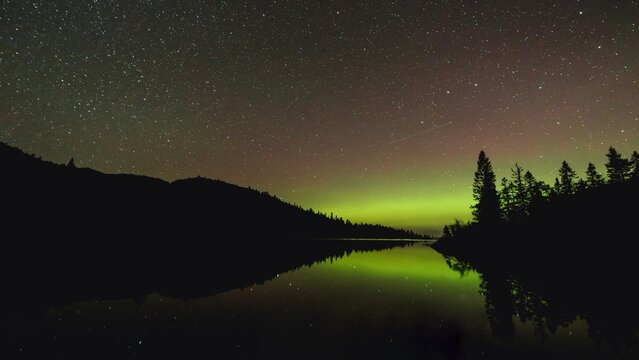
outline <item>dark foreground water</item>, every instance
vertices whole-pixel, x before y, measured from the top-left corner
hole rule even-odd
[[[493,302],[486,307],[486,284],[479,273],[468,269],[454,270],[439,253],[421,243],[409,246],[369,252],[355,252],[280,274],[260,284],[226,291],[210,296],[182,300],[154,293],[134,299],[87,300],[16,313],[10,310],[4,312],[4,338],[10,358],[124,358],[129,357],[164,358],[169,357],[222,359],[233,358],[272,359],[283,358],[416,359],[543,358],[609,358],[631,356],[613,351],[604,344],[596,345],[589,334],[586,321],[578,318],[549,331],[532,313],[526,323],[510,310],[503,312]],[[209,276],[212,282],[225,275],[217,271]]]

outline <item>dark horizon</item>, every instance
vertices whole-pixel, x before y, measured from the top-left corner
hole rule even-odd
[[[3,198],[3,204],[6,210],[7,231],[19,231],[23,225],[26,229],[33,222],[55,230],[29,229],[29,237],[58,235],[72,242],[81,240],[81,234],[97,233],[103,238],[120,233],[133,240],[132,248],[142,248],[149,245],[149,238],[156,236],[195,236],[199,234],[209,234],[214,242],[225,236],[247,239],[253,236],[276,240],[332,238],[426,238],[430,236],[376,224],[354,223],[334,213],[321,213],[285,202],[267,193],[215,180],[200,177],[167,182],[160,179],[130,174],[105,174],[89,168],[78,168],[73,157],[67,164],[55,164],[0,142],[0,159],[5,173],[0,182],[0,186],[7,192]],[[73,219],[75,229],[58,228],[68,219]],[[68,246],[65,241],[61,241],[61,248]],[[59,211],[53,210],[60,206],[64,207]]]

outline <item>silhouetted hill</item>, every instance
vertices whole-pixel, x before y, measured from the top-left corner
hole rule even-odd
[[[3,171],[0,183],[2,189],[6,223],[26,241],[40,240],[44,237],[62,236],[68,240],[84,239],[89,242],[99,239],[115,242],[134,239],[138,241],[167,237],[196,239],[209,242],[256,238],[265,239],[335,238],[355,237],[360,238],[396,238],[419,237],[413,233],[375,225],[355,224],[339,219],[334,219],[284,202],[266,193],[229,184],[221,181],[202,178],[178,180],[171,183],[158,179],[143,176],[105,174],[91,169],[60,165],[42,160],[0,142],[0,161]]]

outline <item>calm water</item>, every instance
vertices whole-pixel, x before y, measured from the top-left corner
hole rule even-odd
[[[142,299],[99,300],[81,301],[13,316],[7,324],[11,357],[30,357],[37,354],[52,358],[83,356],[90,357],[181,357],[202,354],[201,358],[393,358],[410,359],[441,358],[448,359],[503,358],[612,358],[606,346],[595,346],[588,334],[585,320],[578,319],[552,333],[540,334],[531,321],[524,323],[516,316],[511,316],[515,336],[505,338],[488,318],[481,276],[472,270],[463,273],[452,270],[441,255],[427,246],[416,244],[405,247],[371,252],[356,252],[283,273],[260,284],[189,300],[180,300],[153,293]],[[222,274],[211,274],[212,281]]]

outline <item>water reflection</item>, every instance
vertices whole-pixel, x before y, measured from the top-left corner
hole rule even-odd
[[[509,273],[504,271],[504,267],[479,262],[477,266],[481,281],[480,292],[485,298],[485,307],[488,320],[493,334],[504,341],[510,341],[516,336],[513,316],[523,323],[531,324],[536,336],[544,342],[561,328],[565,328],[580,320],[584,320],[587,328],[587,333],[597,346],[609,349],[615,358],[637,358],[637,335],[639,331],[639,312],[636,305],[639,298],[634,290],[624,286],[620,287],[618,282],[602,276],[601,274],[621,276],[625,274],[610,274],[608,269],[599,269],[599,275],[595,276],[585,270],[577,279],[558,272],[554,273],[547,269]],[[463,276],[474,269],[469,263],[446,256],[446,265]]]
[[[13,295],[2,299],[3,304],[15,313],[41,311],[49,307],[87,300],[102,300],[133,299],[138,304],[143,304],[148,294],[158,293],[168,297],[184,300],[215,295],[222,292],[262,283],[282,273],[294,270],[323,261],[332,261],[355,252],[366,252],[408,246],[413,241],[389,240],[359,241],[349,240],[309,240],[305,241],[271,243],[254,241],[250,242],[231,242],[219,244],[204,251],[189,248],[162,253],[162,257],[152,255],[122,262],[118,257],[106,262],[103,256],[90,259],[66,257],[62,262],[54,256],[37,268],[23,269],[18,273],[3,277],[5,289]]]
[[[604,359],[614,355],[604,347],[595,347],[586,330],[592,331],[591,319],[570,318],[564,322],[554,320],[534,307],[546,304],[550,313],[553,303],[545,297],[534,298],[535,291],[523,289],[511,276],[500,278],[487,276],[464,263],[448,258],[423,245],[395,247],[399,243],[321,243],[310,249],[303,247],[275,251],[262,247],[249,247],[209,256],[214,262],[181,267],[178,275],[163,279],[167,274],[139,276],[123,284],[105,283],[71,291],[66,296],[50,287],[53,295],[33,290],[28,295],[13,294],[24,301],[16,312],[17,301],[3,304],[2,322],[12,357],[161,358],[169,357],[242,359],[247,358],[301,358],[440,359],[515,358],[522,359],[557,358]],[[250,261],[259,261],[263,270],[249,269]],[[114,291],[104,296],[94,290],[100,288]],[[544,339],[540,338],[538,324],[543,324]]]

